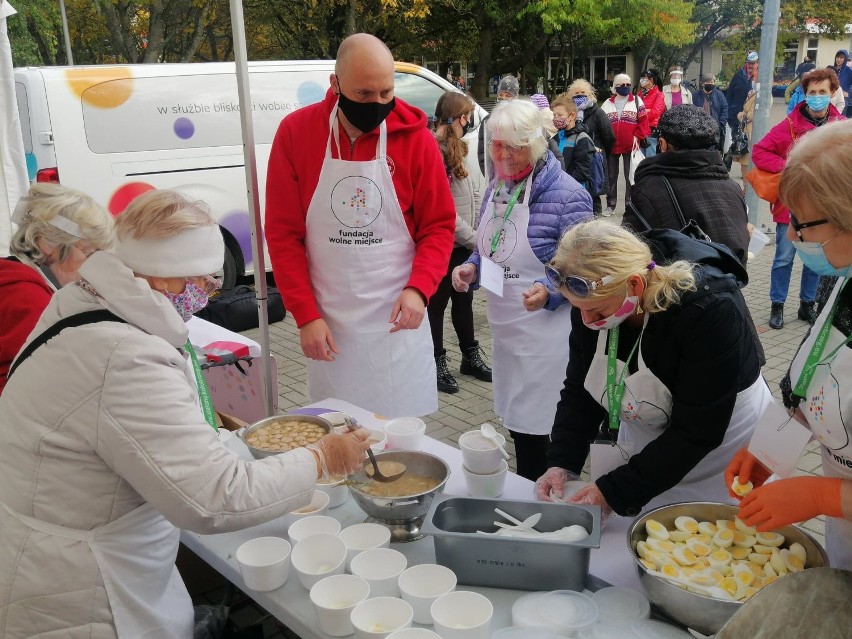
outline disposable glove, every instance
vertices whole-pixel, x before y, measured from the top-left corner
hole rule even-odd
[[[459,292],[465,292],[469,290],[469,286],[475,282],[476,278],[476,266],[471,263],[464,263],[454,268],[451,275],[452,284],[455,290]]]
[[[537,499],[543,501],[548,501],[561,500],[563,496],[563,487],[565,482],[572,480],[580,480],[579,476],[565,469],[557,467],[551,467],[535,482],[534,493]],[[551,498],[551,491],[553,495]]]
[[[365,429],[360,429],[345,433],[329,433],[316,442],[305,447],[316,453],[321,471],[318,479],[323,480],[344,475],[349,475],[359,470],[362,466],[366,451],[369,446],[369,431]]]
[[[583,488],[566,500],[566,503],[580,504],[585,505],[596,505],[601,507],[601,524],[602,528],[612,511],[612,509],[608,504],[602,493],[595,483]]]
[[[744,447],[736,452],[725,471],[725,480],[728,491],[731,497],[741,501],[742,497],[734,493],[731,487],[735,477],[739,477],[739,482],[744,485],[750,480],[755,488],[762,486],[771,475],[772,471],[767,468],[752,454]]]
[[[841,500],[841,479],[822,477],[796,477],[772,482],[754,490],[743,498],[740,506],[739,517],[749,526],[756,527],[759,532],[771,531],[783,526],[808,520],[819,515],[827,515],[833,517],[842,517]]]

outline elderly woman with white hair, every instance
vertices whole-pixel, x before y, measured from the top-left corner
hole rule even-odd
[[[174,565],[180,528],[203,533],[225,532],[264,523],[308,503],[317,480],[324,475],[348,473],[360,466],[367,445],[365,433],[329,434],[310,447],[249,462],[231,452],[204,419],[195,384],[201,371],[187,365],[187,319],[204,305],[215,282],[210,275],[221,266],[225,248],[218,227],[200,206],[170,191],[153,191],[136,198],[118,220],[116,253],[97,252],[80,267],[80,281],[56,292],[12,370],[0,406],[0,460],[4,481],[0,483],[0,635],[8,639],[37,636],[190,639],[193,635],[193,605]]]
[[[508,101],[496,106],[488,121],[491,159],[496,173],[485,194],[477,232],[476,248],[467,262],[453,269],[453,284],[458,291],[482,285],[488,291],[488,317],[492,332],[492,358],[494,407],[514,439],[518,474],[534,480],[546,470],[545,452],[561,384],[568,361],[568,336],[571,330],[569,309],[561,295],[544,284],[544,265],[554,257],[561,235],[570,227],[592,217],[592,203],[588,192],[564,171],[548,148],[537,107],[529,101]]]
[[[78,269],[90,254],[98,250],[110,248],[114,237],[113,220],[109,213],[86,194],[57,184],[41,183],[33,185],[27,195],[21,198],[13,214],[13,221],[18,225],[10,244],[11,257],[0,259],[0,297],[3,301],[3,312],[0,316],[0,394],[5,387],[9,366],[35,325],[54,292],[63,286],[78,279]]]

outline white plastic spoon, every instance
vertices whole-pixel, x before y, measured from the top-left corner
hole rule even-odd
[[[483,423],[480,427],[481,434],[487,439],[493,442],[499,449],[504,459],[508,460],[510,456],[503,446],[500,443],[497,437],[497,433],[494,427],[488,423]]]
[[[521,521],[498,508],[494,508],[496,513],[513,523],[519,528],[524,528],[529,530],[533,530],[533,527],[538,523],[542,516],[542,513],[536,513]]]

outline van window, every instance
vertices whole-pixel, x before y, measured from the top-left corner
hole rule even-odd
[[[34,153],[33,152],[31,126],[26,87],[23,83],[15,83],[16,98],[25,153],[30,154]]]
[[[427,116],[434,115],[437,102],[445,90],[428,79],[418,75],[410,73],[396,72],[395,77],[395,94],[406,102],[423,110]]]
[[[110,80],[88,88],[82,95],[82,104],[85,133],[88,145],[94,153],[113,153],[234,146],[242,145],[236,76],[232,74],[201,74],[183,76],[147,77]],[[252,106],[254,117],[254,135],[257,144],[271,144],[280,121],[292,111],[323,99],[325,91],[309,72],[287,71],[251,73]]]

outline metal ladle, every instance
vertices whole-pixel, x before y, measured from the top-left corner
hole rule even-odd
[[[403,475],[406,471],[405,465],[398,462],[382,462],[382,466],[384,472],[380,469],[379,464],[371,448],[367,447],[367,451],[372,467],[373,473],[369,472],[369,468],[365,468],[365,474],[371,479],[377,482],[384,483],[393,482]],[[362,428],[352,417],[345,417],[344,420],[347,427],[350,432]]]

